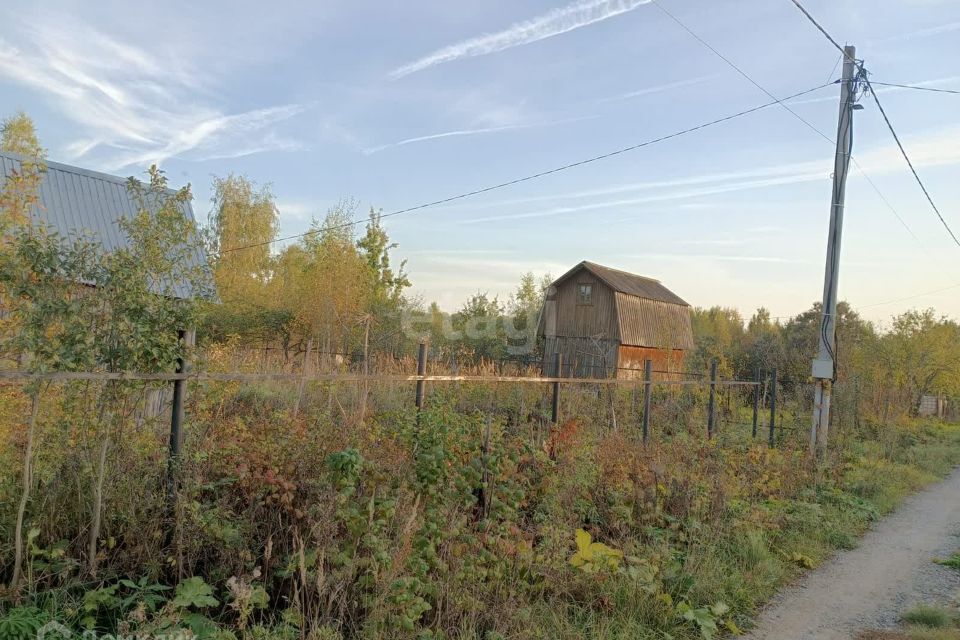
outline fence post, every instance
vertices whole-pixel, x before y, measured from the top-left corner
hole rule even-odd
[[[172,503],[176,489],[176,468],[181,453],[182,441],[182,424],[184,416],[184,390],[186,379],[176,379],[173,383],[173,393],[168,455],[167,481],[168,497],[172,505]],[[180,374],[185,372],[186,365],[183,357],[177,357],[175,373]],[[185,338],[185,330],[178,330],[178,340],[182,343]]]
[[[652,366],[653,364],[651,359],[646,359],[644,366],[644,399],[642,429],[642,435],[644,444],[648,443],[649,433],[652,387]]]
[[[752,438],[756,439],[758,432],[758,425],[760,398],[761,376],[761,371],[759,367],[757,367],[755,373],[754,383],[755,382],[753,398],[752,429]]]
[[[770,412],[768,445],[772,448],[775,444],[775,433],[777,401],[777,369],[775,368],[771,371],[770,390]]]
[[[708,409],[707,434],[708,440],[713,437],[715,422],[716,385],[717,381],[717,374],[718,362],[716,358],[711,361],[710,376],[710,387]]]
[[[174,536],[179,467],[182,445],[182,427],[184,416],[184,404],[186,379],[175,379],[173,383],[173,391],[167,465],[167,514],[169,525],[166,534],[166,546],[172,544]],[[186,372],[187,364],[182,354],[176,361],[176,374],[182,374]],[[183,348],[189,342],[187,332],[183,330],[178,330],[178,340]]]
[[[559,422],[560,396],[560,383],[554,381],[552,391],[552,409],[551,418],[553,423],[556,424]],[[562,377],[562,353],[559,352],[555,354],[554,373],[554,377],[558,378]]]
[[[419,344],[418,352],[417,375],[421,377],[426,375],[427,349],[427,340],[421,340]],[[416,389],[415,402],[418,413],[422,410],[424,404],[425,390],[425,380],[419,378],[416,383]]]

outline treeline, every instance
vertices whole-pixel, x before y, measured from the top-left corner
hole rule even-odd
[[[275,249],[279,228],[279,213],[269,186],[258,186],[247,177],[234,175],[214,179],[213,205],[206,229],[206,242],[218,295],[202,326],[201,339],[221,341],[234,337],[251,346],[276,346],[287,361],[308,350],[358,361],[374,353],[402,356],[414,354],[420,338],[429,338],[434,356],[471,361],[531,357],[536,347],[536,322],[550,276],[536,277],[531,273],[522,275],[517,290],[506,302],[481,291],[470,297],[458,312],[446,313],[435,302],[425,306],[407,293],[411,283],[403,261],[396,265],[390,255],[397,245],[390,240],[377,211],[371,209],[361,233],[357,233],[357,203],[345,200],[330,208],[322,218],[314,218],[307,233],[291,244]]]
[[[312,221],[309,232],[286,246],[279,242],[279,212],[270,186],[259,186],[247,177],[232,174],[214,179],[212,204],[206,225],[198,231],[208,255],[216,297],[203,307],[198,326],[200,344],[232,341],[246,348],[275,348],[287,364],[301,358],[306,351],[338,357],[338,361],[361,362],[375,354],[397,357],[414,355],[419,339],[429,338],[432,357],[453,362],[539,362],[542,346],[535,333],[550,275],[523,274],[514,293],[506,301],[479,291],[452,313],[412,297],[405,262],[392,259],[395,248],[376,210],[371,209],[364,225],[358,224],[358,203],[344,199]],[[836,381],[883,405],[915,408],[924,394],[960,397],[960,330],[957,323],[930,310],[904,312],[884,328],[864,319],[844,301],[838,306]],[[777,369],[781,380],[793,385],[809,382],[811,360],[816,351],[821,319],[819,303],[808,310],[788,319],[772,318],[763,307],[748,319],[730,308],[693,309],[693,325],[696,347],[684,365],[689,372],[705,372],[716,357],[722,377],[752,379],[758,370]],[[45,154],[29,118],[22,113],[3,121],[1,148],[36,160],[29,170],[7,180],[0,203],[9,225],[22,224],[35,200]],[[163,178],[157,173],[150,178],[154,186]]]
[[[872,408],[878,417],[888,417],[891,411],[916,411],[922,396],[930,394],[960,399],[960,325],[954,320],[937,315],[933,309],[908,311],[894,317],[888,329],[864,319],[845,302],[839,302],[837,312],[837,351],[836,384],[850,396],[855,393],[865,408]],[[717,307],[693,310],[693,321],[696,349],[687,362],[688,368],[705,371],[713,358],[718,359],[721,376],[752,380],[758,370],[768,372],[776,367],[780,380],[791,386],[802,385],[810,380],[811,362],[817,351],[821,320],[821,305],[817,302],[809,310],[781,322],[762,308],[746,321],[736,309]]]

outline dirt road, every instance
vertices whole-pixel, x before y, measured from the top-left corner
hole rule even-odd
[[[753,631],[744,637],[749,640],[836,640],[853,638],[860,630],[892,628],[905,610],[918,603],[948,602],[960,587],[960,572],[934,563],[931,559],[948,557],[960,547],[960,469],[956,469],[946,480],[908,499],[897,511],[876,523],[856,549],[839,553],[795,584],[781,592],[761,614]]]

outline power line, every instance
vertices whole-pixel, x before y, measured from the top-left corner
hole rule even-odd
[[[872,81],[872,84],[882,86],[893,87],[923,91],[960,95],[960,90],[954,90],[916,85],[901,84],[895,83],[889,83],[876,81]]]
[[[960,248],[960,241],[943,216],[916,170],[900,139],[884,109],[880,100],[869,79],[868,75],[861,62],[854,60],[854,64],[862,71],[861,75],[902,155],[915,179],[935,213],[954,242]],[[798,0],[790,0],[826,38],[830,43],[841,51],[846,52],[829,33],[824,29],[802,5]]]
[[[655,5],[689,34],[742,76],[772,99],[776,100],[772,93],[762,86],[741,68],[707,42],[673,14],[666,9],[656,0],[652,0]],[[922,245],[919,239],[896,209],[880,190],[876,184],[863,169],[851,153],[851,159],[856,169],[885,204],[908,233]],[[783,103],[779,102],[788,112],[833,146],[835,141]],[[841,47],[841,54],[838,58],[836,63],[831,71],[829,81],[840,62],[844,58],[845,50]]]
[[[960,283],[956,283],[942,288],[888,301],[859,306],[858,309],[868,308],[886,305],[914,299],[955,289],[960,288]]]
[[[840,64],[843,58],[842,53],[837,59],[833,66],[833,67],[827,79],[828,81],[832,80],[833,76]]]
[[[950,236],[958,247],[960,247],[960,241],[941,213],[939,209],[933,200],[928,190],[918,174],[899,137],[894,128],[869,80],[865,73],[864,78],[872,96],[886,124],[910,170],[932,208]]]
[[[655,0],[651,2],[690,35],[744,78],[771,98],[777,100],[773,94],[722,53],[695,32],[676,16]],[[906,222],[856,160],[851,153],[850,157],[855,167],[890,210],[905,229],[922,247],[922,243]],[[832,145],[836,142],[781,101],[777,101],[784,109],[818,135]],[[840,46],[797,1],[793,0],[794,4],[801,10],[841,53],[837,63],[847,55],[846,49]],[[858,71],[854,81],[864,80],[886,120],[886,116],[870,84],[865,70],[860,62],[854,59],[852,61]],[[922,183],[920,183],[931,205],[956,242],[955,237],[940,214]],[[824,316],[820,331],[825,335],[827,327],[827,315]],[[912,171],[913,167],[901,144],[901,149]],[[832,349],[829,345],[829,340],[824,339],[833,358]],[[835,192],[832,196],[832,202],[836,202],[838,197]],[[893,135],[898,140],[888,119],[887,121]],[[843,134],[838,125],[838,138]],[[851,100],[856,101],[855,88]],[[835,239],[831,237],[828,242],[834,243]],[[913,172],[919,183],[919,177]]]
[[[834,141],[795,111],[785,104],[728,58],[702,38],[672,13],[665,8],[656,0],[652,0],[652,3],[661,11],[675,22],[690,35],[707,48],[744,78],[789,112],[797,119],[813,131],[834,145]]]
[[[515,179],[380,215],[380,219],[401,215],[504,188],[616,156],[661,142],[679,137],[754,113],[761,110],[778,104],[784,107],[783,102],[804,96],[834,84],[826,83],[806,90],[801,91],[781,99],[776,98],[772,101],[668,134],[609,152]],[[324,227],[297,234],[223,250],[221,254],[269,245],[276,243],[349,227],[366,222],[368,219],[358,219],[341,224]]]
[[[842,56],[846,56],[845,48],[838,43],[817,21],[804,7],[798,0],[790,0],[821,33],[841,54]],[[859,66],[861,65],[855,60],[853,62]]]

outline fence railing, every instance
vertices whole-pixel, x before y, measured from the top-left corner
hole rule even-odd
[[[754,439],[765,436],[769,447],[775,447],[778,424],[777,374],[774,369],[767,378],[758,369],[754,380],[721,379],[715,361],[708,376],[680,380],[671,376],[655,378],[652,360],[645,360],[642,377],[574,377],[554,375],[468,375],[427,373],[427,350],[424,345],[419,351],[415,374],[393,373],[311,372],[306,366],[301,372],[238,372],[194,371],[181,367],[174,373],[79,371],[32,372],[21,370],[0,370],[0,382],[17,386],[32,382],[115,381],[170,383],[173,388],[169,409],[170,422],[169,437],[166,446],[166,475],[168,510],[176,506],[184,435],[182,427],[185,413],[185,385],[189,382],[252,382],[285,381],[299,383],[295,417],[306,382],[363,384],[362,411],[366,411],[367,385],[378,383],[414,383],[414,392],[410,399],[419,416],[427,404],[427,384],[470,383],[496,385],[548,385],[550,390],[550,423],[557,426],[561,421],[561,398],[565,388],[572,387],[577,391],[596,387],[597,398],[601,398],[600,389],[609,389],[609,411],[616,427],[615,388],[633,386],[633,414],[645,445],[651,437],[654,408],[653,401],[656,388],[671,388],[677,390],[665,424],[678,415],[676,411],[686,412],[682,420],[691,428],[690,418],[696,413],[697,399],[704,400],[702,393],[693,389],[708,389],[706,418],[700,431],[709,439],[714,438],[722,422],[717,415],[725,399],[728,412],[731,396],[718,397],[723,389],[738,389],[749,392],[750,396],[735,396],[741,408],[752,407],[751,435]],[[770,408],[765,434],[761,432],[761,414],[765,404]],[[562,359],[558,357],[554,372],[562,371]],[[578,408],[577,403],[570,405],[573,414]],[[637,396],[643,392],[642,405]],[[581,395],[577,401],[590,398]]]
[[[642,387],[644,395],[641,419],[643,440],[647,441],[650,435],[651,401],[654,387],[709,387],[709,395],[706,434],[711,439],[716,429],[717,413],[716,399],[718,390],[727,387],[753,388],[752,436],[758,436],[759,412],[764,387],[770,387],[769,443],[773,447],[776,422],[776,370],[769,381],[762,379],[759,370],[754,380],[720,379],[714,362],[709,376],[692,379],[655,378],[651,360],[646,361],[642,377],[574,377],[558,375],[518,376],[497,375],[427,374],[427,350],[421,347],[417,361],[417,374],[376,374],[356,373],[270,372],[262,373],[232,372],[180,371],[173,373],[78,371],[32,372],[20,370],[0,370],[0,381],[23,384],[33,381],[63,382],[74,381],[117,381],[172,382],[175,387],[189,381],[235,382],[288,381],[303,384],[309,382],[344,383],[415,383],[414,404],[418,411],[424,408],[426,384],[460,382],[487,384],[542,384],[551,386],[551,423],[560,423],[560,400],[563,385],[588,385]],[[184,396],[183,392],[172,395],[170,457],[176,457],[180,450],[180,426],[184,410]],[[562,371],[562,360],[558,355],[554,371]]]

